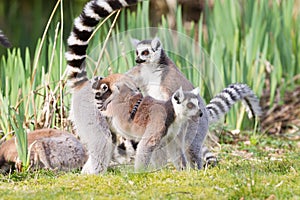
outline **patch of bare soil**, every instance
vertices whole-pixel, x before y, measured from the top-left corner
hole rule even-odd
[[[260,100],[261,105],[263,110],[263,114],[261,118],[261,127],[263,131],[269,134],[281,135],[284,134],[292,134],[295,136],[289,139],[300,140],[300,85],[296,85],[292,91],[286,91],[282,92],[282,88],[279,86],[276,91],[274,103],[271,106],[270,99],[270,80],[266,80],[266,86]],[[300,74],[295,77],[295,79],[300,79]]]

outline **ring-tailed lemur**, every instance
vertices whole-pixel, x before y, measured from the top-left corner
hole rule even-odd
[[[94,103],[94,95],[91,87],[91,83],[88,79],[84,63],[86,56],[86,52],[88,45],[88,41],[99,21],[114,11],[136,3],[140,0],[92,0],[87,3],[79,17],[74,20],[74,27],[68,39],[68,46],[69,48],[65,55],[67,61],[68,79],[69,86],[72,90],[71,120],[72,120],[77,133],[80,137],[80,140],[86,145],[88,152],[88,159],[82,170],[82,173],[94,174],[98,173],[105,172],[111,159],[112,145],[111,133],[110,133],[106,119],[101,114]]]
[[[101,113],[108,118],[112,130],[125,137],[139,142],[137,149],[135,160],[135,171],[145,170],[151,167],[161,166],[165,163],[159,163],[155,157],[159,154],[164,153],[162,161],[166,161],[169,158],[174,164],[177,169],[183,169],[188,165],[193,166],[195,160],[191,159],[190,152],[186,150],[188,145],[185,140],[186,135],[193,135],[197,132],[186,132],[186,127],[190,121],[198,122],[204,114],[199,106],[199,89],[197,88],[189,92],[187,91],[183,92],[181,88],[176,91],[169,100],[165,101],[157,100],[149,96],[143,96],[141,92],[137,89],[134,82],[125,75],[117,74],[112,74],[105,78],[99,80],[92,85],[95,92],[96,106],[100,100],[101,106]],[[151,166],[151,156],[153,162],[153,166]],[[197,162],[201,163],[201,160]]]
[[[152,40],[145,40],[141,41],[133,40],[136,44],[136,61],[137,65],[127,72],[130,77],[138,83],[138,85],[144,93],[157,99],[164,100],[168,99],[180,86],[185,90],[189,90],[193,89],[193,85],[191,83],[183,74],[166,54],[159,39],[155,38]],[[206,107],[208,114],[207,119],[203,116],[198,126],[200,135],[206,135],[202,132],[206,132],[209,124],[218,120],[229,111],[233,104],[240,100],[242,100],[246,105],[249,116],[258,116],[261,114],[261,110],[258,99],[250,88],[246,84],[233,84],[223,90],[222,92],[212,99]],[[203,156],[205,161],[215,164],[217,160],[205,147],[202,151],[207,153]],[[194,129],[195,124],[193,122],[188,129]],[[189,142],[196,142],[197,138],[196,138]],[[191,147],[196,147],[196,145],[192,145]],[[191,152],[196,150],[190,149]],[[187,140],[191,140],[189,137]]]
[[[1,29],[0,32],[0,44],[5,47],[7,48],[11,47],[11,44],[8,39],[3,33]]]
[[[246,109],[249,109],[248,115],[251,117],[252,113],[258,113],[259,109],[255,108],[255,109],[251,111],[257,102],[258,105],[258,100],[252,90],[248,86],[244,84],[240,84],[236,83],[230,85],[224,89],[218,94],[207,104],[206,108],[208,112],[209,119],[209,123],[212,123],[220,119],[225,113],[229,111],[232,106],[238,101],[243,100],[246,105]],[[132,157],[134,157],[136,148],[137,145],[135,141],[124,138],[119,139],[121,140],[119,148],[115,149],[113,156],[114,160],[121,164],[128,163],[132,161]],[[216,157],[209,151],[207,147],[203,146],[202,150],[203,158],[207,163],[205,164],[209,164],[216,165]],[[99,110],[103,108],[103,103],[104,103],[102,99],[108,97],[102,97],[99,94],[95,96]],[[248,107],[247,104],[251,104],[252,107]]]
[[[83,166],[87,159],[86,151],[84,147],[77,138],[75,138],[72,134],[64,132],[59,130],[51,129],[41,129],[28,133],[27,138],[28,142],[30,157],[30,164],[31,168],[36,169],[44,168],[47,169],[67,171],[79,169]],[[16,141],[14,136],[13,138],[4,142],[0,147],[0,173],[7,172],[12,166],[10,165],[14,164],[18,165],[18,159],[18,153],[16,147]]]

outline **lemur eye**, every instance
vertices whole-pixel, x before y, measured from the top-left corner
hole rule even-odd
[[[142,55],[145,56],[149,55],[149,51],[147,50],[146,50],[142,52]]]
[[[108,86],[105,84],[103,84],[102,83],[101,88],[103,91],[107,91],[108,90]]]
[[[187,105],[188,108],[191,109],[195,107],[196,106],[192,103],[190,101]]]
[[[136,55],[138,55],[138,51],[136,49]]]

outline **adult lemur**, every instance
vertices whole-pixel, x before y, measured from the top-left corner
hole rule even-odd
[[[87,3],[79,17],[74,20],[74,27],[68,39],[68,46],[69,48],[65,56],[67,60],[68,80],[69,85],[72,90],[72,101],[70,117],[81,140],[86,145],[88,152],[88,159],[82,170],[82,173],[94,174],[98,173],[105,172],[110,161],[111,160],[112,144],[111,134],[106,119],[101,114],[94,103],[94,96],[91,85],[91,82],[88,80],[84,63],[86,56],[86,50],[88,46],[88,41],[92,33],[99,21],[114,11],[127,6],[137,3],[139,0],[92,0]]]
[[[182,169],[188,165],[193,165],[194,161],[186,150],[190,144],[185,143],[185,134],[194,136],[195,132],[186,132],[186,126],[191,121],[198,123],[199,119],[206,114],[201,111],[198,95],[199,91],[197,88],[189,92],[183,92],[181,88],[176,91],[167,101],[163,101],[157,100],[149,96],[144,96],[137,88],[132,80],[125,75],[118,74],[114,74],[97,81],[92,85],[95,90],[96,103],[100,101],[102,114],[108,117],[111,130],[125,137],[136,141],[140,141],[138,145],[135,160],[135,170],[144,170],[150,167],[156,168],[161,166],[165,163],[159,163],[156,159],[158,154],[162,154],[165,161],[169,158],[174,164],[177,169]],[[153,165],[149,165],[152,156]]]
[[[193,89],[193,86],[189,80],[183,75],[170,58],[166,54],[163,49],[160,41],[157,37],[152,40],[146,40],[140,41],[134,40],[136,44],[136,63],[139,64],[126,73],[134,80],[135,80],[144,93],[157,99],[164,100],[169,99],[171,94],[181,86],[184,90],[189,90]],[[188,133],[189,129],[193,130],[198,126],[198,135],[203,135],[208,129],[208,125],[220,119],[223,115],[227,113],[234,103],[241,100],[245,103],[249,116],[259,116],[261,112],[261,109],[257,98],[251,89],[246,84],[232,84],[220,93],[212,99],[206,107],[205,106],[199,107],[203,110],[207,110],[208,113],[207,118],[203,117],[197,125],[193,121],[188,127]],[[205,156],[208,162],[216,162],[216,158],[209,153]],[[202,143],[202,141],[198,142],[199,138],[185,138],[191,143]],[[199,151],[197,145],[191,145],[190,151],[194,152]],[[202,166],[198,166],[199,169]]]
[[[67,171],[81,168],[87,160],[86,150],[79,140],[69,133],[58,130],[52,129],[40,129],[27,134],[30,158],[30,167],[34,169],[39,169],[43,168],[55,170],[60,170]],[[16,147],[16,139],[14,136],[13,138],[4,142],[0,147],[0,173],[8,172],[12,166],[14,163],[18,169],[18,165],[22,163],[18,163],[18,153]]]
[[[107,154],[112,150],[111,135],[106,121],[94,105],[93,103],[94,95],[91,88],[91,84],[86,75],[85,67],[82,65],[86,57],[86,50],[88,45],[88,41],[95,27],[103,17],[107,16],[113,11],[135,3],[139,0],[94,0],[87,3],[83,11],[79,17],[75,19],[73,30],[68,40],[69,49],[66,54],[66,58],[68,62],[68,66],[69,82],[73,92],[71,110],[73,114],[72,118],[78,133],[82,140],[87,146],[89,157],[87,162],[83,168],[83,173],[95,173],[104,172],[106,169],[110,160],[110,156]],[[196,134],[193,140],[186,142],[191,143],[195,143],[194,148],[189,150],[192,156],[199,168],[201,167],[197,161],[201,160],[199,154],[201,154],[200,144],[203,139],[202,136],[207,134],[208,124],[209,117],[203,114],[199,124],[195,124],[189,128],[192,129],[201,129],[198,134]],[[232,95],[233,102],[240,99],[244,99],[246,93],[242,92],[233,92]],[[193,86],[187,81],[182,86],[184,90],[192,90]],[[173,67],[175,72],[171,78],[178,77],[182,77],[186,80],[182,75],[177,75],[181,73]],[[162,50],[161,47],[153,43],[153,51]],[[239,87],[239,89],[231,89],[237,91],[244,90],[244,87]],[[155,80],[159,80],[161,84],[159,77],[155,76]],[[164,61],[171,62],[167,57]],[[200,108],[205,108],[204,103]],[[170,98],[172,92],[168,92]],[[202,113],[206,113],[206,109],[204,109]],[[256,108],[252,106],[254,112]],[[179,80],[177,84],[181,85]],[[186,89],[187,85],[190,89]]]

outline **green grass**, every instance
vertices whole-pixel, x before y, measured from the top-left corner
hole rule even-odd
[[[136,174],[131,172],[126,168],[116,168],[109,170],[105,175],[81,175],[77,172],[69,173],[56,173],[47,171],[29,172],[20,173],[3,176],[0,175],[0,195],[2,199],[103,199],[240,199],[243,197],[246,199],[265,199],[273,195],[278,199],[300,199],[300,171],[299,148],[296,143],[276,138],[271,138],[266,136],[261,138],[257,146],[245,145],[223,145],[219,155],[220,161],[218,167],[210,169],[198,171],[194,170],[180,171],[176,171],[170,166],[160,171],[149,173],[140,173]]]

